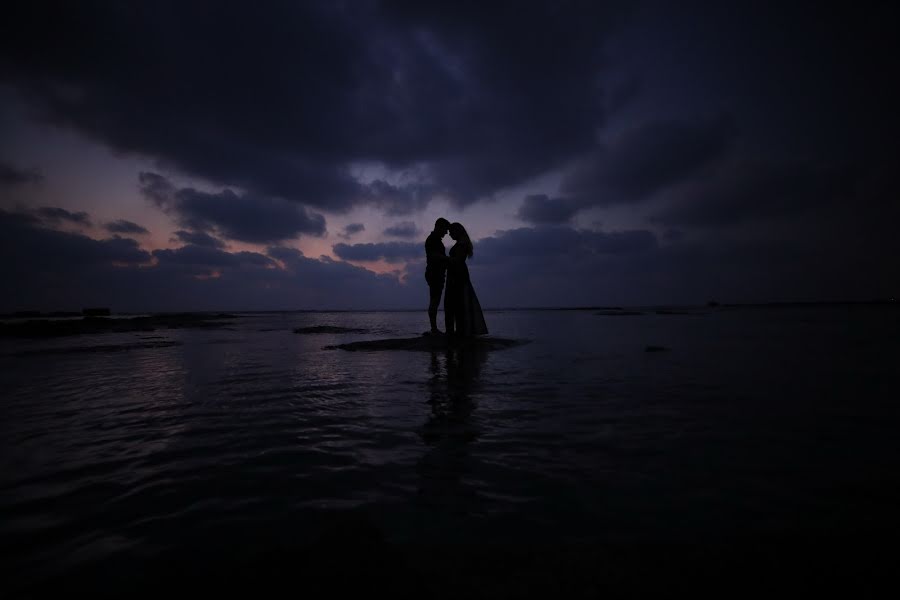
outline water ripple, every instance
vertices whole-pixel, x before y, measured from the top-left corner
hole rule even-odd
[[[3,548],[20,547],[19,566],[36,577],[121,555],[153,556],[221,530],[248,528],[260,536],[308,538],[318,511],[365,509],[388,539],[478,539],[522,529],[576,541],[592,536],[712,537],[747,528],[784,526],[830,514],[830,527],[851,521],[865,496],[868,509],[893,507],[895,498],[873,494],[869,480],[897,489],[900,457],[894,438],[900,416],[894,408],[898,380],[895,341],[900,335],[898,321],[873,316],[865,334],[817,319],[834,345],[806,355],[792,351],[788,340],[810,335],[810,325],[771,321],[757,314],[711,314],[686,321],[648,314],[640,319],[598,319],[589,313],[508,312],[491,315],[492,330],[532,338],[535,343],[493,354],[347,353],[321,348],[339,341],[370,338],[376,329],[412,336],[421,329],[421,315],[410,313],[255,315],[227,336],[211,331],[168,331],[149,339],[126,335],[104,340],[28,343],[26,348],[0,347],[0,505]],[[321,325],[368,329],[371,334],[293,335],[291,328]],[[129,351],[78,352],[78,346],[131,344]],[[650,357],[642,349],[651,343],[673,349]],[[857,349],[852,361],[840,349],[844,341]]]

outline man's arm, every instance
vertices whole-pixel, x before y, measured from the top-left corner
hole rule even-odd
[[[446,262],[447,258],[443,244],[438,243],[436,244],[430,240],[426,240],[425,246],[427,259],[435,263]]]

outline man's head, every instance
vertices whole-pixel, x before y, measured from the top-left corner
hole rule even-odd
[[[436,220],[434,228],[434,232],[438,234],[441,238],[445,236],[448,231],[450,226],[450,222],[445,218],[441,217]]]

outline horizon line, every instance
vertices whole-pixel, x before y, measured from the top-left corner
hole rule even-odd
[[[483,310],[492,312],[507,311],[577,311],[602,310],[685,308],[710,308],[819,306],[897,304],[897,298],[885,298],[865,300],[811,300],[789,301],[733,302],[724,302],[710,301],[702,304],[690,303],[600,305],[576,306],[511,306],[486,308]],[[110,314],[115,315],[201,313],[280,313],[300,312],[322,313],[345,312],[421,312],[423,308],[283,308],[281,309],[258,309],[146,310],[132,310],[117,312],[110,310]],[[62,316],[81,316],[84,311],[94,307],[85,307],[80,310],[52,310],[48,311],[30,310],[18,310],[0,313],[0,318],[19,317]]]

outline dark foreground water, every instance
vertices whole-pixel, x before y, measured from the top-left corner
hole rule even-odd
[[[429,594],[510,595],[553,589],[586,592],[670,584],[658,577],[674,577],[683,585],[744,573],[744,565],[764,565],[754,573],[801,573],[825,582],[846,567],[854,586],[893,568],[900,520],[900,310],[887,306],[814,308],[720,309],[687,315],[602,316],[592,311],[507,311],[486,314],[492,335],[533,340],[521,347],[486,353],[323,350],[323,346],[350,341],[416,335],[424,329],[424,313],[297,313],[244,315],[226,329],[188,329],[31,341],[0,339],[0,539],[6,588],[22,595],[61,585],[129,593],[187,576],[199,585],[291,581],[295,592],[331,589],[357,577],[364,585]],[[368,333],[297,335],[292,328],[324,324],[368,329]]]

